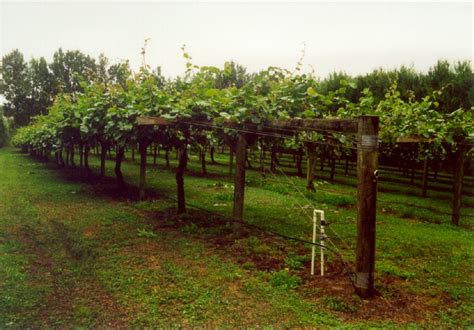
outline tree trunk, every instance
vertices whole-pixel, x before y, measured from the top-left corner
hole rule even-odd
[[[66,166],[65,165],[63,157],[63,152],[61,149],[58,154],[59,160],[59,165],[62,167]]]
[[[249,153],[246,153],[246,157],[245,160],[247,164],[247,166],[249,169],[253,169],[252,165],[249,159]]]
[[[245,181],[245,163],[247,150],[246,141],[246,137],[245,133],[240,132],[238,138],[238,142],[236,152],[236,171],[234,179],[234,198],[233,215],[234,219],[239,221],[243,221],[244,203]],[[236,222],[237,227],[239,227]]]
[[[100,176],[101,178],[105,177],[105,165],[107,153],[107,148],[105,143],[101,143],[101,147],[100,162]]]
[[[75,167],[74,154],[74,147],[73,145],[70,149],[70,165],[73,167]]]
[[[139,142],[140,160],[140,169],[139,190],[139,198],[140,200],[144,200],[146,196],[145,197],[146,176],[147,151],[147,147],[148,145],[144,141]]]
[[[136,144],[134,141],[131,145],[131,159],[133,163],[135,160],[135,154]]]
[[[165,151],[165,155],[166,167],[168,168],[170,167],[169,154],[169,150],[167,147]]]
[[[186,213],[185,191],[184,190],[184,173],[186,169],[188,159],[187,150],[187,145],[186,143],[180,148],[178,166],[176,172],[177,195],[178,203],[178,214]]]
[[[200,152],[201,170],[202,174],[207,174],[206,165],[206,158],[205,147],[201,145],[200,148]]]
[[[415,164],[412,164],[411,172],[410,183],[410,184],[414,184],[415,178]]]
[[[422,188],[422,197],[426,199],[427,193],[428,178],[429,172],[429,160],[427,156],[424,160],[423,169]]]
[[[87,143],[84,147],[84,168],[86,177],[88,180],[91,176],[91,171],[89,165],[89,158],[90,148],[88,144]]]
[[[464,171],[464,165],[466,150],[465,146],[462,144],[458,144],[457,147],[458,148],[454,156],[455,157],[453,173],[453,193],[452,216],[452,223],[457,226],[459,225],[460,213],[462,202],[462,187]]]
[[[123,146],[117,148],[116,158],[115,165],[115,169],[114,169],[117,180],[118,187],[119,191],[121,191],[125,189],[125,183],[122,172],[121,171],[121,165],[125,151]]]
[[[70,166],[70,149],[68,148],[66,148],[66,160],[65,164],[67,168],[68,167]]]
[[[334,181],[335,171],[336,158],[334,157],[335,156],[331,157],[331,165],[330,180],[333,181]]]
[[[276,170],[276,166],[277,162],[276,157],[276,146],[274,145],[272,145],[271,152],[271,164],[270,168],[271,172],[275,172]]]
[[[79,167],[82,169],[84,166],[84,144],[82,143],[80,143],[78,149],[80,160],[80,162]]]
[[[215,148],[214,146],[210,146],[210,156],[212,164],[217,164],[217,163],[214,158]]]
[[[265,151],[264,146],[263,139],[260,139],[260,151],[259,156],[260,168],[260,172],[263,177],[265,177]]]
[[[307,147],[307,177],[306,188],[309,190],[314,191],[314,182],[313,184],[315,173],[316,161],[315,146],[312,144],[308,144]]]
[[[234,154],[233,150],[231,149],[233,148],[230,148],[229,155],[229,175],[232,175],[233,173]]]
[[[301,146],[298,150],[298,154],[296,155],[296,159],[297,175],[301,177],[303,176],[302,164],[303,158],[303,153],[304,155],[303,149]]]

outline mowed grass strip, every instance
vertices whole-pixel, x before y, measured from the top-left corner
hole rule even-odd
[[[472,264],[472,233],[469,228],[454,228],[445,215],[435,214],[433,224],[413,213],[401,215],[398,210],[380,209],[378,217],[377,266],[377,287],[382,295],[372,303],[361,302],[351,291],[349,281],[317,283],[318,279],[306,279],[309,248],[288,242],[274,245],[274,239],[250,236],[219,247],[207,242],[226,228],[202,228],[193,213],[179,220],[185,226],[166,228],[155,227],[166,218],[156,217],[175,205],[167,196],[175,197],[174,168],[148,166],[148,186],[158,199],[141,202],[111,195],[112,186],[80,183],[78,170],[53,171],[54,165],[36,162],[11,150],[0,150],[1,194],[8,197],[2,210],[1,230],[9,235],[0,242],[6,246],[5,262],[10,268],[1,283],[12,295],[9,312],[0,312],[3,324],[14,326],[30,325],[49,326],[71,325],[88,326],[117,326],[190,325],[243,326],[272,325],[276,326],[321,325],[360,327],[398,324],[469,325],[472,320],[471,282]],[[280,175],[263,179],[256,171],[249,171],[246,201],[246,220],[254,224],[288,235],[310,239],[311,223],[304,210],[313,204],[327,211],[327,217],[337,234],[330,234],[347,260],[353,260],[355,229],[354,189],[346,184],[317,182],[321,188],[333,191],[317,191],[315,195],[304,192],[304,180]],[[200,175],[196,160],[191,161],[185,181],[188,202],[216,214],[230,215],[232,206],[232,178],[228,176],[224,156],[218,156],[219,165],[208,165],[209,176]],[[392,192],[381,194],[384,199],[429,205],[435,201],[440,208],[449,209],[449,201],[409,197]],[[127,182],[135,186],[138,181],[138,164],[128,161],[122,166]],[[280,257],[280,263],[270,270],[263,270],[254,261],[263,262]],[[113,162],[107,161],[107,174],[112,177]],[[31,296],[22,303],[23,295],[14,295],[22,290]],[[285,243],[299,254],[278,247]],[[329,263],[337,261],[335,255],[329,252]],[[15,274],[21,274],[23,281],[15,281]],[[34,266],[37,260],[43,260],[39,268]],[[98,159],[92,158],[91,163],[96,167]]]
[[[155,232],[149,238],[137,234],[141,231],[151,231],[150,219],[142,215],[140,208],[133,208],[127,200],[115,200],[93,194],[86,185],[65,180],[45,164],[33,161],[11,150],[1,149],[0,154],[1,233],[0,323],[1,327],[96,326],[129,326],[212,325],[230,326],[249,325],[338,325],[337,318],[314,303],[301,298],[296,292],[273,287],[259,271],[245,269],[236,264],[223,260],[200,240],[181,236],[179,232]],[[170,207],[169,201],[156,201],[155,209]]]

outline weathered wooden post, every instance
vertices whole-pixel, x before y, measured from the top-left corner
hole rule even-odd
[[[314,191],[314,182],[315,170],[316,156],[315,151],[316,149],[314,144],[312,143],[306,143],[307,151],[307,165],[306,172],[307,170],[306,184],[306,188],[309,190]]]
[[[140,160],[140,169],[139,190],[139,199],[144,201],[145,197],[146,175],[147,153],[147,148],[148,144],[143,140],[139,142]]]
[[[452,223],[457,226],[459,225],[460,213],[461,206],[462,202],[462,184],[464,172],[464,164],[465,160],[466,148],[462,142],[457,145],[457,149],[455,153],[455,160],[453,178],[453,193],[452,216]]]
[[[177,190],[178,210],[178,214],[186,213],[185,191],[184,190],[184,173],[186,169],[187,165],[188,158],[187,149],[187,137],[185,143],[184,141],[178,150],[179,157],[178,166],[176,170],[175,179],[176,177]]]
[[[131,144],[131,159],[133,163],[135,160],[135,152],[136,144],[137,143],[133,142]]]
[[[376,237],[376,193],[377,177],[378,155],[378,140],[379,118],[376,116],[361,116],[358,120],[358,124],[357,169],[358,186],[357,197],[357,211],[358,215],[357,224],[356,272],[355,286],[357,294],[364,298],[368,298],[374,296],[375,247]]]
[[[233,215],[234,219],[241,221],[243,220],[244,201],[245,181],[245,173],[246,149],[246,134],[239,131],[238,136],[237,148],[235,152],[236,158],[236,170],[234,178],[234,200]]]
[[[422,197],[425,198],[427,197],[428,177],[429,171],[429,156],[426,156],[424,160],[423,167],[422,189]]]
[[[232,147],[230,147],[229,152],[229,175],[231,175],[233,174],[234,160],[234,152]]]

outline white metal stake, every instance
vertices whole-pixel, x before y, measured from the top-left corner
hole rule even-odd
[[[325,239],[325,221],[324,212],[321,213],[320,232],[320,245],[321,243],[320,250],[320,268],[321,276],[324,276],[324,259]]]
[[[312,248],[311,267],[311,275],[314,275],[315,257],[315,253],[316,247],[315,242],[316,244],[316,236],[317,218],[317,210],[314,210],[313,213],[313,235],[312,244],[313,242]]]
[[[313,238],[312,242],[313,244],[312,248],[311,267],[311,275],[314,275],[316,246],[317,219],[317,215],[320,214],[321,223],[320,230],[321,228],[320,235],[320,242],[321,249],[320,247],[321,267],[321,276],[324,276],[324,255],[325,241],[324,243],[325,236],[325,232],[324,227],[325,223],[324,210],[318,210],[314,209],[313,214]]]

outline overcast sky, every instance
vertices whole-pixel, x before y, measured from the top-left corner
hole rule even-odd
[[[274,65],[291,69],[295,67],[304,43],[306,47],[305,70],[314,69],[317,75],[324,76],[335,70],[356,74],[368,72],[377,67],[391,68],[406,64],[425,71],[440,58],[452,60],[472,59],[473,7],[471,2],[443,2],[439,3],[417,2],[316,2],[308,3],[280,2],[247,3],[243,2],[207,3],[198,2],[176,3],[154,2],[45,2],[1,2],[1,49],[2,55],[17,47],[27,58],[43,56],[49,61],[57,48],[78,49],[95,57],[104,52],[112,61],[128,58],[135,69],[140,63],[140,48],[146,38],[150,38],[147,50],[147,63],[154,67],[160,65],[165,75],[172,76],[185,72],[180,47],[185,44],[195,64],[221,66],[224,61],[233,59],[253,72]]]

